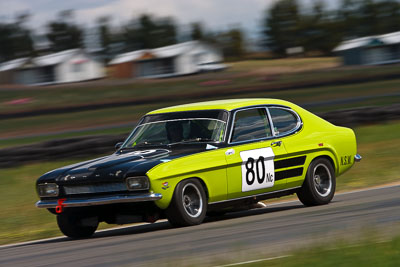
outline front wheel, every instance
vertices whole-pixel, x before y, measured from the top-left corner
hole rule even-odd
[[[173,226],[177,227],[186,226],[197,225],[202,223],[206,215],[207,209],[207,204],[206,195],[203,188],[202,184],[196,179],[188,179],[181,182],[176,186],[172,200],[169,206],[166,211],[166,213],[168,220]]]
[[[304,183],[300,189],[297,193],[298,198],[304,205],[309,206],[321,205],[328,204],[332,199],[334,195],[336,186],[335,172],[331,163],[328,159],[324,158],[316,158],[309,166]]]
[[[76,239],[83,238],[87,238],[93,235],[95,231],[96,231],[98,226],[98,222],[92,223],[92,225],[83,225],[82,222],[83,217],[78,214],[70,213],[65,212],[57,215],[57,221],[60,231],[65,235],[72,238]]]

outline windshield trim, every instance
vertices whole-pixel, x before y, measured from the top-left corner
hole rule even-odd
[[[122,147],[118,150],[129,148],[125,146],[127,145],[126,144],[140,127],[147,125],[163,122],[177,121],[192,120],[212,120],[224,123],[225,124],[224,129],[224,136],[222,141],[209,141],[207,142],[220,143],[225,143],[226,141],[228,128],[228,124],[230,117],[230,113],[228,113],[228,117],[227,121],[222,120],[213,118],[191,118],[179,119],[163,120],[145,123],[140,124],[143,120],[143,118],[142,117],[140,121],[129,135],[125,140],[121,146]],[[206,142],[205,140],[204,143]]]
[[[158,123],[163,122],[179,121],[190,120],[212,120],[221,122],[226,124],[228,123],[222,120],[211,118],[186,118],[184,119],[177,119],[163,120],[152,122],[151,122],[140,124],[136,127],[140,127],[145,125]]]

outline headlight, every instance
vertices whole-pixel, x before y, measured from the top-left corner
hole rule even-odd
[[[57,184],[53,183],[46,183],[42,184],[38,184],[37,186],[37,190],[39,197],[54,197],[59,195],[59,188]]]
[[[149,181],[147,177],[143,176],[144,177],[134,177],[128,178],[126,179],[126,183],[128,190],[133,190],[131,191],[138,190],[144,190],[149,189]]]

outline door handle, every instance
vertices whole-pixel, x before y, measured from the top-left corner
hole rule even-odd
[[[279,148],[282,144],[282,141],[274,141],[276,142],[272,142],[271,145],[273,147],[278,147],[279,145]]]
[[[225,152],[226,156],[229,156],[235,154],[235,150],[233,149],[229,149]]]

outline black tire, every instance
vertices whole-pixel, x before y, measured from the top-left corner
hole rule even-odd
[[[336,186],[335,172],[331,163],[328,159],[324,158],[318,158],[310,163],[303,185],[297,193],[299,200],[306,206],[312,206],[328,204],[332,199],[334,195]]]
[[[94,226],[82,226],[81,223],[82,216],[78,214],[68,213],[62,213],[57,215],[57,223],[61,232],[68,237],[76,239],[85,238],[91,237],[97,229],[98,225],[98,223]]]
[[[170,223],[175,227],[189,226],[201,224],[206,216],[207,208],[207,202],[206,195],[203,188],[202,184],[196,179],[188,179],[181,182],[176,186],[172,200],[169,206],[166,211],[166,215]]]

